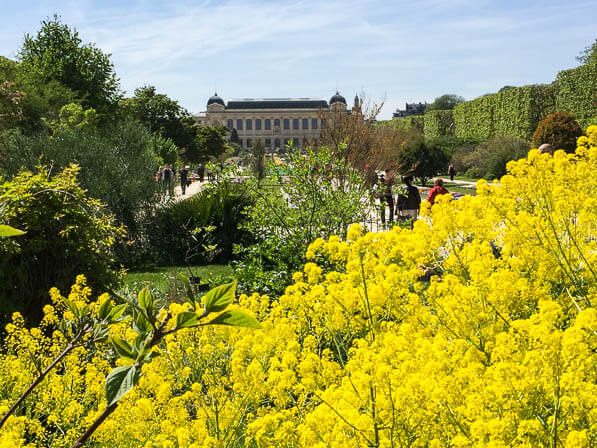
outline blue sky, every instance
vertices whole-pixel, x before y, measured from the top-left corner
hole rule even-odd
[[[67,24],[77,28],[84,42],[95,42],[99,48],[111,54],[122,88],[130,95],[136,87],[150,83],[194,113],[204,110],[207,99],[216,90],[225,99],[248,97],[309,97],[330,99],[337,88],[351,103],[355,93],[364,92],[372,102],[385,102],[380,119],[390,118],[393,111],[406,102],[431,101],[443,93],[456,93],[468,99],[496,91],[503,86],[552,82],[559,70],[576,66],[576,56],[597,38],[597,0],[542,1],[384,0],[259,1],[255,0],[205,1],[178,0],[64,1],[1,0],[0,54],[14,58],[26,33],[36,32],[42,19],[57,12]]]

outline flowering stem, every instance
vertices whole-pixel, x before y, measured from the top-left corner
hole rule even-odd
[[[36,379],[23,393],[6,413],[0,421],[0,429],[8,419],[15,411],[19,406],[27,397],[43,380],[50,371],[71,351],[76,347],[74,342],[80,337],[80,333],[72,343],[68,344],[61,354],[54,359],[54,360]]]
[[[118,406],[118,402],[116,402],[106,408],[100,416],[94,421],[92,425],[88,427],[84,434],[73,444],[71,448],[79,448],[83,447],[86,442],[89,438],[95,431],[103,422]]]

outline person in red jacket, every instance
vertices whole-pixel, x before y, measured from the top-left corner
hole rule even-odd
[[[435,178],[434,181],[434,186],[429,192],[427,199],[430,204],[433,205],[435,201],[435,199],[437,195],[447,194],[450,192],[444,187],[443,180],[440,178]]]

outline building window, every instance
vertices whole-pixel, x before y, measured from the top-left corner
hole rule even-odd
[[[244,147],[244,141],[243,139],[239,139],[239,145],[242,147]]]
[[[251,148],[249,147],[253,146],[253,143],[249,137],[247,140],[247,148]]]
[[[275,119],[274,122],[274,128],[279,128],[280,126],[280,119]]]
[[[280,147],[280,139],[276,138],[274,141],[274,147],[277,149],[281,148]]]
[[[283,120],[284,128],[285,130],[289,130],[290,128],[290,119],[286,118]]]
[[[261,130],[262,123],[261,119],[256,119],[255,122],[255,130]]]
[[[316,118],[312,118],[311,123],[311,128],[314,129],[318,129],[318,119]]]
[[[308,120],[307,118],[303,118],[302,121],[302,129],[304,130],[308,129]]]
[[[321,122],[321,129],[325,129],[326,128],[326,124],[324,119],[322,119]]]
[[[241,119],[237,119],[236,124],[236,126],[237,130],[243,130],[243,120]]]
[[[270,148],[271,146],[271,140],[270,138],[266,138],[265,141],[265,147]]]
[[[232,119],[228,119],[227,122],[227,128],[230,130],[234,129],[233,128],[233,121]]]
[[[294,120],[293,118],[293,128],[294,130],[298,130],[299,128],[299,119],[295,118]]]
[[[265,128],[266,130],[270,130],[271,128],[271,120],[269,119],[265,119]]]
[[[246,130],[252,130],[252,119],[247,119],[246,122]]]

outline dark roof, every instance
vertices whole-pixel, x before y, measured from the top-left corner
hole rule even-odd
[[[335,95],[332,97],[331,98],[329,103],[331,104],[339,102],[345,104],[346,106],[346,99],[341,95],[337,91]]]
[[[252,99],[232,100],[228,101],[227,109],[294,109],[319,108],[328,108],[328,103],[324,100],[319,99],[299,98],[295,99],[291,98],[273,98],[271,99]]]
[[[207,105],[214,104],[212,103],[217,103],[222,105],[225,106],[225,104],[224,100],[215,93],[215,94],[208,99]]]

